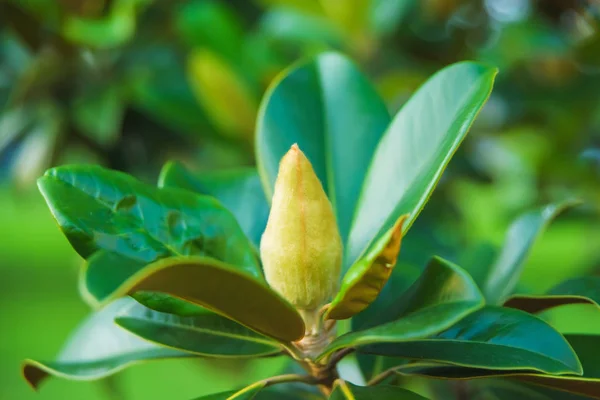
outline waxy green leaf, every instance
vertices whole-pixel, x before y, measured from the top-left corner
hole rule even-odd
[[[426,398],[408,390],[394,386],[384,385],[365,387],[357,386],[344,381],[338,380],[332,393],[329,398],[331,400],[369,400],[373,399],[382,400],[426,400]]]
[[[159,180],[159,187],[175,187],[214,197],[222,203],[236,218],[242,229],[258,249],[261,236],[265,229],[269,213],[269,207],[257,171],[252,168],[236,169],[236,170],[193,173],[189,171],[181,164],[174,162],[170,162],[163,167]]]
[[[400,250],[402,235],[402,227],[407,215],[398,220],[394,226],[384,235],[377,242],[364,257],[352,266],[344,276],[338,293],[331,303],[325,317],[329,319],[347,319],[367,308],[377,297],[390,277]]]
[[[385,344],[375,344],[359,350],[369,353],[463,366],[497,370],[524,370],[537,371],[552,374],[582,374],[582,367],[575,353],[563,336],[542,320],[519,310],[491,306],[487,306],[469,315],[445,331],[425,339]]]
[[[600,345],[600,336],[590,335],[571,335],[564,335],[578,356],[583,368],[583,376],[553,376],[530,373],[523,371],[504,371],[437,365],[421,366],[415,365],[409,368],[399,368],[398,373],[405,375],[416,375],[444,379],[468,379],[495,378],[505,378],[525,382],[594,398],[600,398]]]
[[[446,329],[470,313],[483,306],[483,297],[476,285],[467,273],[455,265],[439,258],[434,257],[421,276],[408,290],[385,314],[394,321],[377,326],[343,335],[335,339],[325,350],[320,357],[324,356],[345,347],[360,347],[377,343],[393,343],[428,337]]]
[[[105,250],[146,264],[168,256],[190,255],[209,256],[237,266],[248,274],[258,278],[262,277],[261,271],[252,248],[233,216],[214,199],[175,189],[160,189],[144,184],[125,174],[91,165],[57,167],[49,170],[37,183],[59,225],[73,246],[83,258],[87,258],[99,250]]]
[[[304,336],[304,323],[301,317],[293,307],[265,284],[231,265],[212,259],[204,257],[185,256],[162,259],[139,270],[119,286],[115,286],[113,276],[122,270],[117,263],[107,263],[97,271],[91,270],[93,263],[88,264],[88,289],[97,296],[107,300],[140,291],[159,292],[208,308],[256,331],[285,342],[298,340]]]
[[[392,227],[401,215],[410,214],[403,227],[403,234],[408,230],[427,201],[450,159],[464,138],[469,128],[490,94],[497,70],[473,62],[461,62],[445,68],[434,75],[412,96],[395,117],[377,145],[367,171],[361,188],[346,247],[345,266],[351,265]],[[427,118],[432,112],[436,116]]]
[[[119,313],[115,319],[116,323],[123,328],[144,339],[161,345],[205,356],[218,357],[252,357],[272,355],[279,353],[282,349],[278,343],[224,317],[206,310],[201,314],[191,317],[185,317],[153,311],[141,305],[134,305]]]
[[[24,378],[36,389],[44,379],[50,375],[73,380],[93,380],[103,378],[119,371],[132,364],[143,361],[170,358],[192,357],[193,354],[159,346],[141,339],[114,324],[113,319],[119,312],[135,303],[132,299],[124,298],[116,301],[100,311],[92,315],[81,324],[71,336],[54,362],[43,362],[32,360],[25,360],[23,367]]]
[[[531,313],[536,313],[551,308],[563,305],[572,304],[591,304],[600,307],[600,277],[596,276],[589,276],[587,277],[575,278],[564,282],[556,286],[544,295],[515,295],[511,297],[505,302],[504,306],[519,309]]]
[[[270,88],[264,98],[258,115],[256,145],[258,167],[269,202],[272,196],[280,160],[293,144],[297,143],[311,163],[333,205],[343,243],[347,238],[363,179],[378,142],[390,120],[386,106],[368,81],[350,60],[336,53],[324,53],[285,72]]]
[[[580,203],[574,201],[567,201],[562,203],[549,205],[526,213],[513,222],[509,229],[502,249],[496,261],[492,266],[483,285],[483,291],[489,303],[500,304],[513,292],[518,282],[527,257],[536,240],[546,228],[549,223],[561,213],[569,208]]]

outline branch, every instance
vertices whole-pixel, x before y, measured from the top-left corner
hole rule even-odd
[[[332,369],[346,356],[354,352],[356,349],[352,347],[348,347],[350,348],[345,348],[336,353],[333,354],[329,360],[327,364],[326,368],[331,369]]]

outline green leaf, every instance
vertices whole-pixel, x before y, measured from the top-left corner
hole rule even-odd
[[[208,308],[256,331],[285,342],[298,340],[304,336],[304,324],[302,318],[292,306],[264,283],[228,264],[205,257],[186,256],[167,258],[148,265],[132,275],[119,286],[115,286],[112,275],[119,273],[120,267],[117,263],[106,262],[100,271],[90,271],[94,264],[90,263],[87,274],[87,286],[92,293],[107,300],[140,291],[160,292]]]
[[[499,370],[525,370],[538,371],[551,374],[582,374],[581,365],[575,353],[563,336],[542,320],[519,310],[488,306],[469,315],[445,331],[429,338],[398,343],[372,345],[360,350],[370,353],[471,367]]]
[[[280,160],[293,144],[297,143],[310,161],[333,205],[343,241],[347,238],[351,220],[358,198],[362,181],[376,146],[390,119],[385,105],[371,85],[350,60],[336,53],[324,53],[287,71],[270,88],[264,98],[258,115],[256,145],[257,163],[267,198],[271,200]]]
[[[222,357],[253,357],[278,354],[282,350],[278,343],[228,319],[207,310],[203,313],[192,317],[185,317],[153,311],[141,305],[134,305],[119,313],[115,319],[116,323],[123,328],[144,339],[161,345],[205,356]]]
[[[136,24],[136,19],[134,2],[130,1],[114,1],[112,8],[106,16],[98,19],[94,18],[83,18],[72,15],[66,17],[61,26],[61,33],[63,37],[77,44],[102,49],[117,47],[123,45],[132,38],[135,32]]]
[[[121,125],[125,109],[125,105],[121,97],[119,86],[114,84],[99,88],[95,87],[78,97],[74,102],[71,108],[74,123],[81,133],[102,146],[109,146],[114,144],[118,138],[121,130]]]
[[[382,400],[426,400],[426,398],[408,390],[394,386],[385,385],[366,387],[357,386],[344,381],[338,380],[332,393],[329,399],[332,400],[369,400],[373,399]]]
[[[531,313],[536,313],[551,308],[563,305],[572,304],[591,304],[600,308],[600,277],[596,276],[576,278],[564,282],[551,289],[546,295],[515,295],[511,297],[505,302],[504,306],[519,309]]]
[[[136,302],[132,299],[124,298],[114,302],[102,310],[92,315],[81,324],[71,336],[54,362],[43,362],[32,360],[26,360],[23,365],[23,375],[30,385],[37,388],[44,379],[50,375],[73,380],[93,380],[103,378],[119,371],[132,364],[143,361],[170,358],[192,357],[192,354],[158,346],[137,337],[115,325],[113,319],[122,310]]]
[[[174,162],[169,162],[162,169],[159,180],[159,187],[174,187],[188,190],[214,197],[222,203],[236,218],[242,229],[258,249],[262,234],[265,229],[269,213],[269,206],[267,202],[256,169],[249,168],[226,171],[210,171],[194,174],[189,171],[181,164]]]
[[[527,257],[536,240],[551,221],[564,211],[578,204],[576,201],[567,201],[562,203],[548,205],[539,209],[526,213],[513,222],[509,229],[502,249],[496,261],[489,272],[483,286],[483,291],[489,303],[500,304],[512,293],[518,282]]]
[[[336,338],[325,350],[320,357],[324,356],[345,347],[359,347],[379,343],[392,343],[408,341],[414,339],[424,338],[442,331],[446,329],[483,305],[483,297],[469,275],[457,266],[447,261],[434,257],[421,276],[397,302],[385,315],[394,321],[388,323],[359,331],[349,333]]]
[[[235,266],[252,277],[264,280],[254,250],[232,215],[214,199],[175,189],[160,189],[144,184],[125,174],[90,165],[60,167],[49,170],[37,183],[59,225],[75,249],[85,258],[91,257],[88,273],[104,274],[101,270],[105,266],[114,272],[101,278],[105,284],[111,281],[114,288],[145,265],[166,257],[191,255],[206,256],[221,260]],[[87,290],[92,296],[92,302],[103,302],[102,297],[93,290]],[[112,263],[120,265],[118,270]]]
[[[415,365],[409,369],[401,368],[398,372],[404,375],[416,375],[444,379],[470,379],[493,378],[502,378],[519,381],[595,398],[600,398],[600,346],[600,336],[590,335],[565,335],[565,337],[579,357],[584,371],[583,376],[553,376],[529,373],[525,371],[503,371],[451,366],[421,366]]]
[[[376,299],[390,277],[396,262],[400,250],[402,235],[402,227],[407,215],[401,217],[390,231],[385,234],[369,252],[350,268],[343,278],[340,289],[330,305],[324,318],[337,320],[349,318],[365,309]]]
[[[207,49],[200,49],[192,52],[188,60],[188,79],[196,97],[213,124],[226,135],[233,137],[249,137],[253,134],[258,103],[252,88],[232,65],[218,55]]]
[[[464,138],[469,128],[490,94],[497,70],[473,62],[461,62],[445,68],[434,75],[418,90],[396,115],[379,142],[365,175],[355,176],[354,179],[364,178],[346,246],[346,265],[350,265],[359,258],[391,228],[400,216],[408,213],[409,217],[403,227],[403,234],[408,230],[427,201],[450,159]]]

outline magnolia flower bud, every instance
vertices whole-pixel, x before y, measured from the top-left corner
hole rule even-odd
[[[272,287],[297,308],[305,317],[311,315],[328,301],[337,290],[341,264],[342,245],[335,217],[330,203],[309,161],[297,145],[293,145],[280,162],[268,223],[261,241],[261,255],[267,281]],[[307,321],[307,328],[313,321]]]

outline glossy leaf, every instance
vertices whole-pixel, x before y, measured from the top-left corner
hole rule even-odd
[[[404,215],[398,220],[392,229],[382,236],[369,252],[350,268],[343,278],[339,292],[331,303],[325,317],[331,319],[347,319],[367,308],[377,297],[390,277],[396,262],[400,249],[402,237],[402,226],[408,215]]]
[[[344,347],[360,347],[377,343],[392,343],[408,341],[433,335],[446,329],[483,305],[483,297],[475,284],[468,274],[454,264],[436,257],[429,264],[421,276],[386,313],[392,321],[385,324],[355,332],[348,333],[337,338],[326,348],[321,357]]]
[[[553,376],[529,373],[525,371],[503,371],[451,366],[415,366],[408,369],[402,368],[398,371],[402,374],[415,375],[445,379],[470,379],[493,378],[502,378],[519,381],[551,388],[594,398],[600,398],[600,346],[600,337],[593,335],[565,335],[565,337],[579,357],[584,371],[583,376]]]
[[[496,70],[477,63],[461,62],[445,68],[434,75],[412,96],[395,117],[377,145],[360,190],[360,196],[354,215],[346,248],[346,262],[350,265],[369,249],[371,245],[390,229],[401,215],[410,214],[403,227],[403,233],[408,230],[427,201],[450,159],[464,138],[469,128],[491,92]],[[427,117],[431,112],[435,112],[435,118]]]
[[[357,386],[344,381],[338,380],[332,393],[329,398],[331,400],[369,400],[373,399],[382,400],[426,400],[426,398],[408,390],[399,387],[387,385],[372,386],[368,387]]]
[[[92,315],[77,328],[54,361],[50,362],[43,362],[32,360],[25,360],[23,367],[24,378],[36,389],[44,379],[50,375],[73,380],[90,380],[99,379],[117,372],[132,364],[143,361],[169,358],[192,357],[193,354],[159,346],[141,339],[114,324],[113,319],[122,310],[136,302],[132,299],[124,298],[114,302],[102,310]]]
[[[535,241],[553,219],[567,209],[579,203],[574,201],[568,201],[557,204],[552,204],[530,212],[526,213],[513,222],[509,229],[502,249],[496,261],[492,266],[483,285],[483,291],[489,303],[500,304],[510,295],[517,285],[527,257]]]
[[[589,276],[587,277],[575,278],[564,282],[556,286],[544,295],[515,295],[511,297],[505,302],[504,306],[523,310],[530,313],[536,313],[551,308],[563,305],[572,304],[591,304],[600,307],[600,277],[596,276]]]
[[[370,353],[464,366],[497,370],[525,370],[538,371],[551,374],[582,374],[582,369],[579,360],[567,341],[547,323],[536,317],[518,310],[488,306],[469,315],[445,331],[425,339],[396,343],[372,345],[360,350]]]
[[[343,241],[347,238],[351,220],[358,198],[362,181],[376,146],[390,119],[386,106],[371,85],[351,61],[337,53],[325,53],[284,73],[282,77],[272,85],[265,96],[260,109],[257,124],[256,150],[258,167],[267,197],[271,199],[280,160],[293,144],[297,143],[310,161],[333,205]]]
[[[144,184],[125,174],[95,166],[84,165],[60,167],[49,170],[37,183],[59,225],[73,246],[85,259],[96,253],[89,261],[88,274],[98,273],[105,289],[111,282],[110,292],[142,267],[165,257],[188,255],[208,256],[225,261],[256,279],[264,280],[254,250],[232,215],[214,199],[175,189],[158,189]],[[103,301],[102,294],[88,288],[91,303]],[[105,266],[113,271],[112,275],[97,271]]]
[[[265,229],[269,213],[269,207],[256,170],[250,168],[227,171],[194,173],[188,171],[182,164],[171,162],[166,164],[161,172],[159,183],[159,187],[175,187],[214,197],[222,203],[236,218],[242,229],[257,248],[260,242],[261,236]]]
[[[266,382],[263,380],[250,385],[245,388],[238,390],[234,390],[218,393],[203,396],[193,400],[298,400],[306,398],[295,392],[293,393],[277,391],[272,387],[266,387]]]
[[[117,287],[113,285],[115,279],[113,275],[119,273],[120,268],[119,264],[107,262],[99,271],[91,271],[93,263],[88,266],[88,287],[92,293],[99,294],[107,300],[140,291],[160,292],[208,308],[263,334],[286,342],[298,340],[304,335],[304,324],[302,318],[293,307],[265,284],[232,266],[213,259],[203,257],[185,256],[164,259],[148,265],[134,274]]]
[[[115,322],[121,327],[146,340],[165,346],[206,356],[223,357],[247,357],[273,355],[282,351],[278,343],[228,319],[207,310],[192,317],[185,317],[153,311],[141,305],[135,305],[124,310],[115,318]]]

